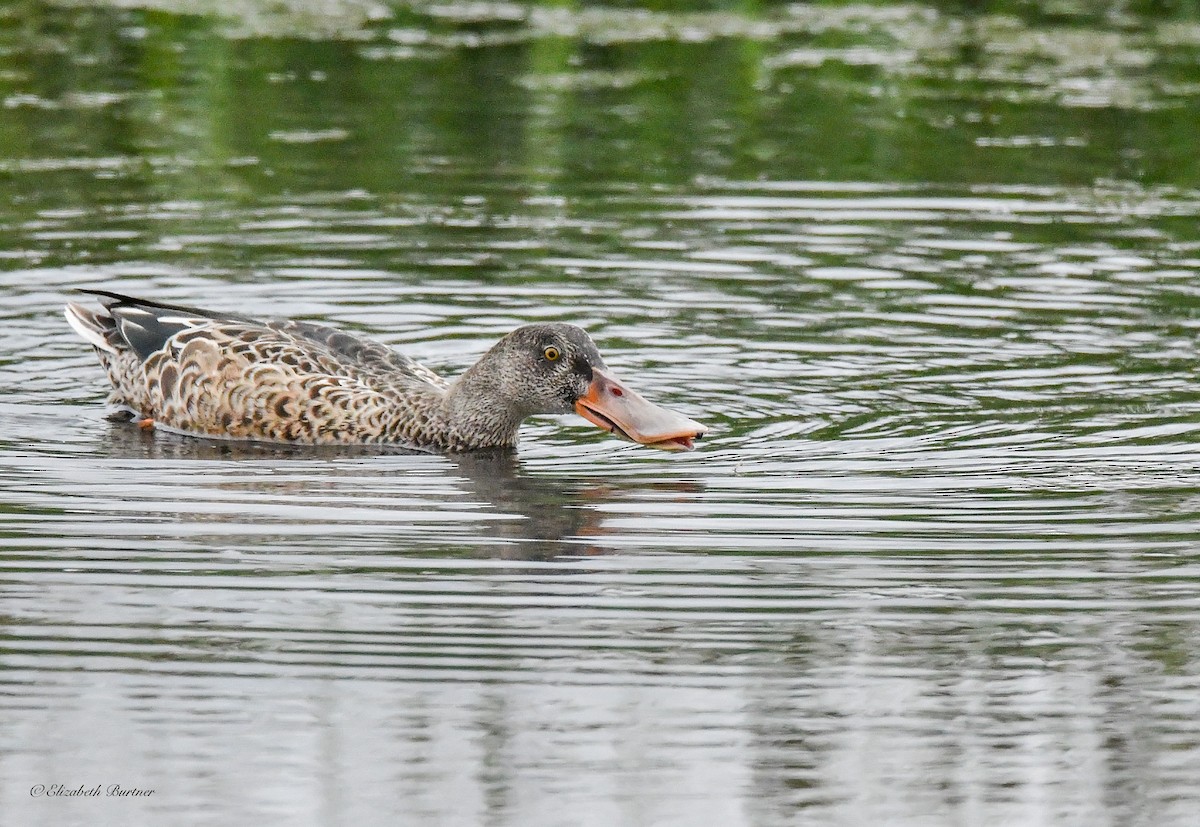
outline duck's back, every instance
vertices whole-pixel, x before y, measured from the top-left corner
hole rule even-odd
[[[422,365],[384,345],[327,326],[297,321],[259,321],[245,317],[146,301],[111,293],[102,293],[104,311],[93,311],[76,304],[68,305],[67,321],[95,346],[114,389],[109,401],[163,428],[213,437],[313,443],[399,442],[420,445],[429,442],[429,431],[437,429],[438,406],[448,383]]]

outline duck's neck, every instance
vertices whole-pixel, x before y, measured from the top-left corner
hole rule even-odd
[[[449,450],[473,450],[491,448],[512,448],[516,446],[520,424],[528,414],[506,398],[495,375],[486,368],[477,364],[466,372],[448,388],[442,403]]]

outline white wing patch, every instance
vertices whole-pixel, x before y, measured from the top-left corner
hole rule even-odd
[[[198,328],[212,323],[213,319],[198,317],[170,316],[156,316],[159,324],[180,325],[193,328]]]

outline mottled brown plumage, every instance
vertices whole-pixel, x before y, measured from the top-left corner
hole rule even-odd
[[[561,323],[524,326],[507,335],[453,384],[389,347],[326,326],[300,321],[259,321],[242,316],[162,304],[102,291],[85,291],[101,297],[102,311],[68,303],[66,314],[71,326],[94,346],[113,386],[110,403],[160,428],[208,437],[314,444],[394,444],[445,452],[515,447],[521,422],[530,415],[577,412],[614,434],[667,450],[686,450],[706,429],[689,419],[654,406],[610,376],[593,342],[582,329]]]

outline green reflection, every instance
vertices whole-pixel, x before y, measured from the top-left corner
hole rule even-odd
[[[17,200],[109,203],[361,189],[373,193],[424,193],[437,201],[477,191],[488,182],[507,181],[519,192],[571,191],[598,183],[687,183],[697,178],[1086,185],[1112,179],[1189,187],[1197,184],[1194,74],[1200,48],[1195,7],[1145,5],[1115,22],[1058,4],[1056,14],[1022,3],[862,6],[663,2],[647,8],[550,3],[470,15],[397,6],[383,19],[348,20],[335,34],[308,25],[302,9],[280,10],[272,36],[247,37],[250,18],[206,17],[151,9],[75,8],[23,2],[6,8],[0,32],[0,182]]]

